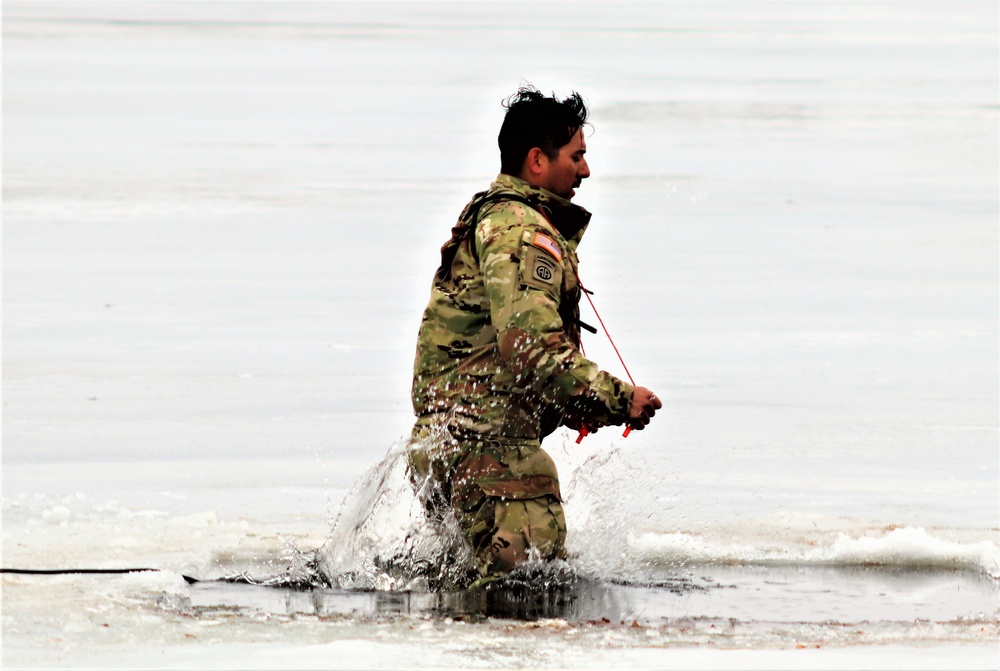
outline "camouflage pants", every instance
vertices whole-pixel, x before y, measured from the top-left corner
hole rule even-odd
[[[450,508],[472,548],[481,578],[496,577],[507,573],[534,553],[541,559],[565,558],[566,527],[555,464],[537,441],[478,436],[464,437],[418,425],[413,432],[410,459],[411,472],[416,482],[433,479],[431,493],[424,501],[432,517]]]

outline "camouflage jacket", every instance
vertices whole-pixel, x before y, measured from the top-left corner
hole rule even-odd
[[[434,278],[430,301],[423,315],[416,350],[412,396],[418,426],[443,422],[459,433],[539,440],[563,423],[576,429],[581,418],[596,426],[625,422],[634,387],[601,370],[580,353],[579,288],[576,249],[592,215],[584,209],[513,176],[500,175],[487,191],[477,194],[466,206],[442,251],[442,263]]]

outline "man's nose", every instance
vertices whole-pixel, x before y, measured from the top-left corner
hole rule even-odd
[[[586,159],[582,159],[578,171],[578,178],[582,179],[590,177],[590,173],[589,166]]]

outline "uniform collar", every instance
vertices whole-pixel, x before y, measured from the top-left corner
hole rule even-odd
[[[491,185],[490,192],[512,191],[528,199],[540,211],[544,214],[551,225],[569,242],[575,247],[579,244],[592,216],[589,211],[543,188],[531,184],[520,178],[501,173]]]

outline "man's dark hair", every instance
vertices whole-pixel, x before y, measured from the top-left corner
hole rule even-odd
[[[575,91],[561,102],[554,96],[547,97],[532,85],[522,87],[502,104],[507,111],[497,139],[501,155],[501,173],[515,176],[519,175],[528,152],[537,146],[551,159],[555,159],[561,147],[567,144],[579,129],[586,123],[588,111],[582,97]]]

